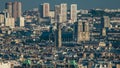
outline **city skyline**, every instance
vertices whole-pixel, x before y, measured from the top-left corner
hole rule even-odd
[[[85,9],[100,8],[105,9],[106,8],[115,9],[116,8],[120,8],[119,2],[120,2],[119,0],[112,1],[114,0],[110,1],[96,0],[79,0],[81,1],[77,0],[72,1],[74,0],[67,1],[69,0],[52,0],[54,1],[48,0],[39,0],[33,1],[35,0],[28,0],[30,1],[26,0],[0,0],[0,11],[3,10],[5,5],[3,5],[7,2],[11,2],[18,1],[22,2],[23,7],[23,11],[32,9],[33,8],[38,8],[38,6],[42,3],[46,3],[44,2],[49,3],[50,3],[50,8],[53,9],[54,9],[54,5],[57,5],[61,3],[67,3],[69,5],[73,3],[78,5],[78,9]],[[30,5],[33,4],[34,3],[34,5]],[[68,6],[69,8],[71,7],[69,6]]]
[[[0,4],[5,9],[0,8],[1,9],[0,14],[0,68],[120,68],[120,10],[119,5],[112,1],[94,0],[61,0],[34,0],[36,1],[30,0],[0,0]],[[107,8],[107,6],[111,6],[110,5],[116,9],[111,9]],[[90,9],[83,9],[81,8],[86,8],[85,7]],[[108,9],[103,9],[104,7]],[[118,3],[120,2],[115,1]],[[94,7],[99,7],[97,8]]]

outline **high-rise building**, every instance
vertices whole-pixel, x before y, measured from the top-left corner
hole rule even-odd
[[[0,13],[0,25],[4,23],[5,19],[4,13]]]
[[[50,7],[49,3],[44,3],[42,4],[41,4],[39,8],[40,16],[41,17],[49,17],[50,11]]]
[[[18,23],[20,27],[24,27],[24,17],[19,17],[18,19]]]
[[[77,20],[77,4],[73,4],[71,5],[70,14],[70,18],[72,22],[76,22]]]
[[[42,19],[43,15],[43,4],[40,4],[39,9],[40,16]]]
[[[77,43],[79,43],[82,36],[83,35],[79,33],[83,31],[82,30],[81,28],[83,27],[82,24],[82,20],[79,20],[77,24]]]
[[[55,5],[55,22],[57,22],[57,17],[59,16],[60,12],[60,5]]]
[[[110,25],[110,20],[109,16],[103,16],[102,21],[101,22],[105,29],[106,28],[108,27],[109,29]]]
[[[22,11],[22,7],[21,2],[16,2],[18,1],[12,3],[14,4],[11,6],[13,6],[12,11],[13,9],[13,19],[14,17],[16,22],[17,20],[18,19],[16,18],[21,17]]]
[[[60,13],[62,17],[62,22],[66,22],[67,20],[67,4],[66,3],[62,3],[61,5],[60,3]]]
[[[89,30],[89,23],[86,21],[79,20],[78,23],[77,27],[78,26],[77,30],[78,28],[77,35],[77,43],[80,43],[82,41],[89,41],[90,37],[89,33],[90,35]]]
[[[5,25],[5,26],[9,26],[10,28],[14,28],[15,26],[15,22],[14,18],[6,18]]]
[[[8,14],[9,12],[9,17],[12,17],[13,13],[12,6],[12,2],[7,2],[5,5],[5,9],[7,9]]]
[[[43,6],[43,17],[49,17],[50,9],[49,3],[44,3]]]

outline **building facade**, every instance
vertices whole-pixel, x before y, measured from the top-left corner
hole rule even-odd
[[[71,7],[70,12],[70,16],[71,22],[76,22],[77,20],[77,4],[72,4]]]
[[[15,21],[17,21],[17,18],[21,16],[22,12],[22,7],[21,2],[14,1],[16,2],[8,2],[5,4],[5,8],[6,8],[10,18],[13,18],[11,17],[15,18]]]
[[[55,5],[55,9],[54,7],[55,11],[55,22],[57,22],[57,17],[59,16],[60,12],[60,5]]]
[[[13,2],[13,19],[14,17],[16,22],[17,20],[17,18],[21,16],[22,12],[22,7],[21,2]]]
[[[6,18],[5,25],[5,26],[9,26],[10,28],[14,28],[15,26],[15,22],[14,18]]]
[[[50,11],[50,7],[49,3],[44,3],[42,4],[41,4],[39,8],[40,16],[41,17],[49,17]]]
[[[13,5],[12,7],[13,3],[11,2],[7,2],[5,5],[5,9],[7,9],[8,14],[9,12],[9,17],[12,17],[13,15]]]
[[[67,20],[67,4],[66,3],[62,3],[61,5],[60,3],[60,15],[62,18],[62,22],[66,22]]]
[[[110,26],[110,20],[109,16],[103,16],[101,24],[102,23],[104,27],[105,28],[109,28]]]
[[[5,18],[4,14],[2,13],[0,13],[0,25],[4,24]]]
[[[89,27],[89,23],[85,20],[86,21],[79,20],[78,22],[78,26],[77,30],[78,28],[77,37],[77,43],[80,43],[82,41],[89,41],[90,37]]]
[[[25,26],[24,21],[24,17],[19,17],[18,20],[19,27],[24,27]]]

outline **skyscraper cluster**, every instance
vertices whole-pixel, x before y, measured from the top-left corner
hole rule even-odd
[[[62,39],[61,36],[62,38],[61,33],[61,28],[60,24],[63,23],[67,23],[69,21],[72,23],[77,22],[77,4],[71,4],[69,14],[68,16],[68,10],[69,10],[66,3],[62,3],[59,5],[55,5],[54,8],[54,12],[53,10],[54,14],[54,23],[58,24],[57,25],[57,29],[56,40],[56,45],[59,47],[61,47],[62,43]],[[39,6],[40,17],[43,18],[49,18],[50,16],[50,12],[51,12],[50,8],[50,4],[48,3],[44,3]]]
[[[15,18],[15,20],[19,17],[21,16],[22,12],[22,6],[21,2],[14,1],[16,2],[7,2],[5,5],[5,9],[6,7],[8,14],[9,12],[9,17],[11,17]]]
[[[60,18],[59,16],[60,20],[60,22],[63,23],[68,22],[66,21],[71,20],[71,22],[76,22],[77,20],[77,4],[71,4],[70,9],[70,19],[68,19],[68,11],[67,4],[66,3],[62,3],[59,5],[55,5],[54,10],[54,14],[55,22],[59,14]],[[41,18],[46,17],[50,17],[50,7],[49,3],[45,3],[41,4],[39,8],[40,14],[40,16]]]
[[[1,13],[0,14],[0,20],[1,26],[10,26],[8,27],[13,28],[19,24],[20,28],[22,26],[24,26],[24,20],[22,16],[22,6],[21,2],[20,2],[14,1],[16,2],[7,2],[5,5],[5,10]]]

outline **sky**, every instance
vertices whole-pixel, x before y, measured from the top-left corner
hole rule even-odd
[[[115,9],[116,8],[120,8],[120,0],[0,0],[0,10],[1,12],[4,8],[6,2],[11,2],[18,1],[22,2],[22,8],[23,10],[22,11],[28,10],[34,8],[38,8],[38,6],[42,3],[50,3],[51,9],[52,9],[55,7],[53,6],[61,3],[67,3],[68,4],[68,8],[71,6],[69,5],[73,3],[78,5],[78,9],[85,9],[100,8],[105,9],[106,8],[110,8]]]

